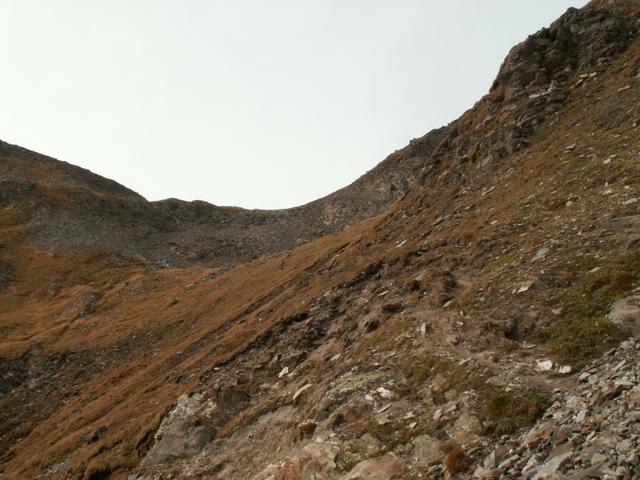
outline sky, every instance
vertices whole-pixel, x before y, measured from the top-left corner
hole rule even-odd
[[[347,185],[413,139],[456,119],[486,93],[509,49],[565,12],[568,7],[582,7],[587,1],[541,0],[123,0],[0,0],[0,139],[70,162],[113,179],[153,201],[170,197],[251,208],[285,208],[304,204]]]

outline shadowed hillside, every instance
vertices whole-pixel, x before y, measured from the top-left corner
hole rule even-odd
[[[0,180],[2,187],[0,202],[20,208],[26,220],[30,239],[38,247],[51,251],[82,250],[115,254],[141,260],[156,266],[177,266],[204,265],[227,267],[262,255],[275,253],[336,231],[382,212],[406,192],[423,170],[424,160],[438,144],[442,132],[434,131],[423,140],[419,148],[411,147],[396,152],[375,168],[352,184],[326,197],[303,206],[286,210],[267,211],[215,206],[202,201],[186,202],[175,199],[151,202],[111,180],[100,177],[84,169],[15,146],[0,142]]]

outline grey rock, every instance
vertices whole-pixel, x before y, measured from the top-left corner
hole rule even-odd
[[[142,465],[149,465],[167,463],[175,459],[191,457],[199,453],[207,442],[212,439],[215,432],[205,420],[211,416],[217,406],[210,400],[206,400],[202,394],[183,395],[179,398],[178,403],[162,422],[154,438],[154,444],[142,461]]]
[[[537,468],[532,480],[543,480],[548,479],[557,478],[558,473],[562,466],[568,461],[572,454],[572,452],[564,452],[566,453],[557,456],[546,462],[542,465]]]
[[[393,455],[388,454],[381,457],[362,461],[353,468],[342,480],[392,480],[402,478],[405,468],[403,462]]]
[[[640,294],[616,301],[613,305],[607,317],[612,322],[619,325],[629,325],[629,323],[640,321]]]
[[[632,448],[632,443],[631,439],[627,438],[628,439],[622,440],[623,441],[617,443],[616,447],[616,451],[623,454],[628,453]]]
[[[497,467],[497,466],[502,460],[507,452],[507,448],[503,446],[500,446],[493,450],[491,454],[484,460],[483,465],[487,469],[493,469]]]
[[[428,435],[422,435],[415,438],[412,442],[414,448],[413,457],[415,464],[423,468],[428,467],[434,463],[440,461],[444,455],[442,451],[443,443],[439,440]]]
[[[608,457],[599,453],[595,453],[591,458],[591,464],[594,465],[603,463],[607,461]]]
[[[473,478],[477,479],[486,480],[496,478],[497,473],[493,470],[491,470],[481,467],[477,467],[474,472],[473,474]]]
[[[47,289],[47,293],[49,297],[54,297],[58,295],[61,289],[61,285],[57,282],[51,282],[48,287]]]
[[[451,435],[461,441],[470,435],[477,435],[481,433],[482,429],[482,424],[478,418],[478,417],[467,412],[463,412],[455,422],[452,428]]]
[[[558,391],[554,402],[536,425],[516,438],[508,436],[502,437],[495,449],[506,448],[512,453],[506,460],[497,460],[491,455],[486,458],[478,474],[491,473],[493,478],[560,479],[585,480],[593,478],[640,478],[640,468],[636,465],[640,450],[640,400],[640,353],[636,338],[631,338],[614,348],[573,377],[580,381],[568,391]]]

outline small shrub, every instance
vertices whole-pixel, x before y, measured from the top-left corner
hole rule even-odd
[[[444,448],[446,455],[444,459],[444,464],[448,471],[452,473],[462,473],[468,471],[471,465],[471,460],[466,455],[460,446],[453,444],[447,444]]]
[[[549,398],[539,393],[528,391],[518,393],[505,391],[491,386],[485,386],[483,410],[484,417],[490,422],[485,433],[489,435],[496,435],[511,434],[526,426],[534,423],[542,414],[550,404]]]
[[[589,317],[583,318],[567,317],[560,320],[553,324],[546,332],[549,347],[556,358],[561,362],[580,368],[603,352],[614,346],[624,339],[625,335],[620,328],[604,318]]]

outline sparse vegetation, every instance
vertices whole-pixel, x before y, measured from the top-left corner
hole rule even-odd
[[[535,422],[550,404],[549,399],[541,393],[529,391],[521,392],[510,392],[491,386],[485,386],[482,392],[483,396],[483,413],[488,423],[485,434],[490,435],[501,435],[514,433],[520,429]]]
[[[501,254],[496,258],[486,263],[482,271],[486,274],[492,272],[497,271],[503,268],[507,265],[512,263],[521,261],[522,252],[516,249],[509,252]]]
[[[640,9],[632,17],[606,11],[593,16],[571,13],[561,33],[547,30],[516,53],[488,96],[457,120],[398,151],[352,186],[305,206],[274,212],[231,208],[174,200],[150,203],[123,187],[72,166],[0,142],[0,205],[0,322],[0,369],[9,372],[0,383],[0,469],[7,478],[145,476],[252,478],[265,467],[289,478],[328,476],[342,479],[365,459],[370,472],[386,466],[405,479],[436,477],[464,478],[482,464],[488,448],[514,451],[493,456],[505,472],[517,466],[541,467],[549,460],[541,455],[585,443],[586,450],[560,465],[562,474],[578,475],[567,468],[591,467],[593,444],[618,444],[621,436],[602,437],[607,422],[626,427],[628,388],[637,353],[610,356],[569,394],[577,400],[555,409],[553,428],[540,418],[551,402],[545,392],[559,391],[572,383],[547,358],[580,367],[625,336],[624,328],[605,320],[612,303],[640,285],[640,252],[638,204],[640,137],[637,133],[639,88],[634,84],[620,92],[637,74],[640,42],[635,39],[627,56],[593,64],[605,51],[618,52],[636,32]],[[175,445],[188,444],[204,430],[214,439],[193,458],[174,457],[166,465],[140,465],[156,442],[158,426],[182,395],[202,394],[202,410],[186,408],[184,425],[176,425]],[[546,432],[534,449],[524,440],[540,428]],[[79,297],[85,306],[72,315],[62,315]],[[575,21],[582,41],[568,43]],[[548,65],[568,61],[555,78]],[[619,403],[620,415],[609,415],[608,401]],[[587,425],[599,438],[588,438],[577,431]],[[616,378],[607,374],[624,360]]]
[[[434,367],[437,363],[431,359],[416,359],[415,361],[406,363],[399,366],[403,374],[407,379],[410,384],[416,388],[418,388],[434,375]]]
[[[447,470],[451,473],[462,473],[468,471],[472,463],[472,462],[460,446],[449,442],[444,448],[446,455],[444,459],[444,463]]]
[[[369,432],[381,442],[389,448],[393,448],[398,445],[405,443],[411,439],[416,433],[415,431],[411,431],[405,424],[397,422],[380,423],[374,416],[369,421],[367,430],[364,431]]]
[[[574,285],[563,291],[556,297],[562,312],[560,319],[536,334],[537,339],[547,343],[559,361],[578,367],[583,366],[598,355],[620,342],[626,335],[623,329],[606,319],[606,315],[610,307],[616,300],[625,296],[640,279],[640,253],[635,252],[618,258],[609,265],[582,276]]]

